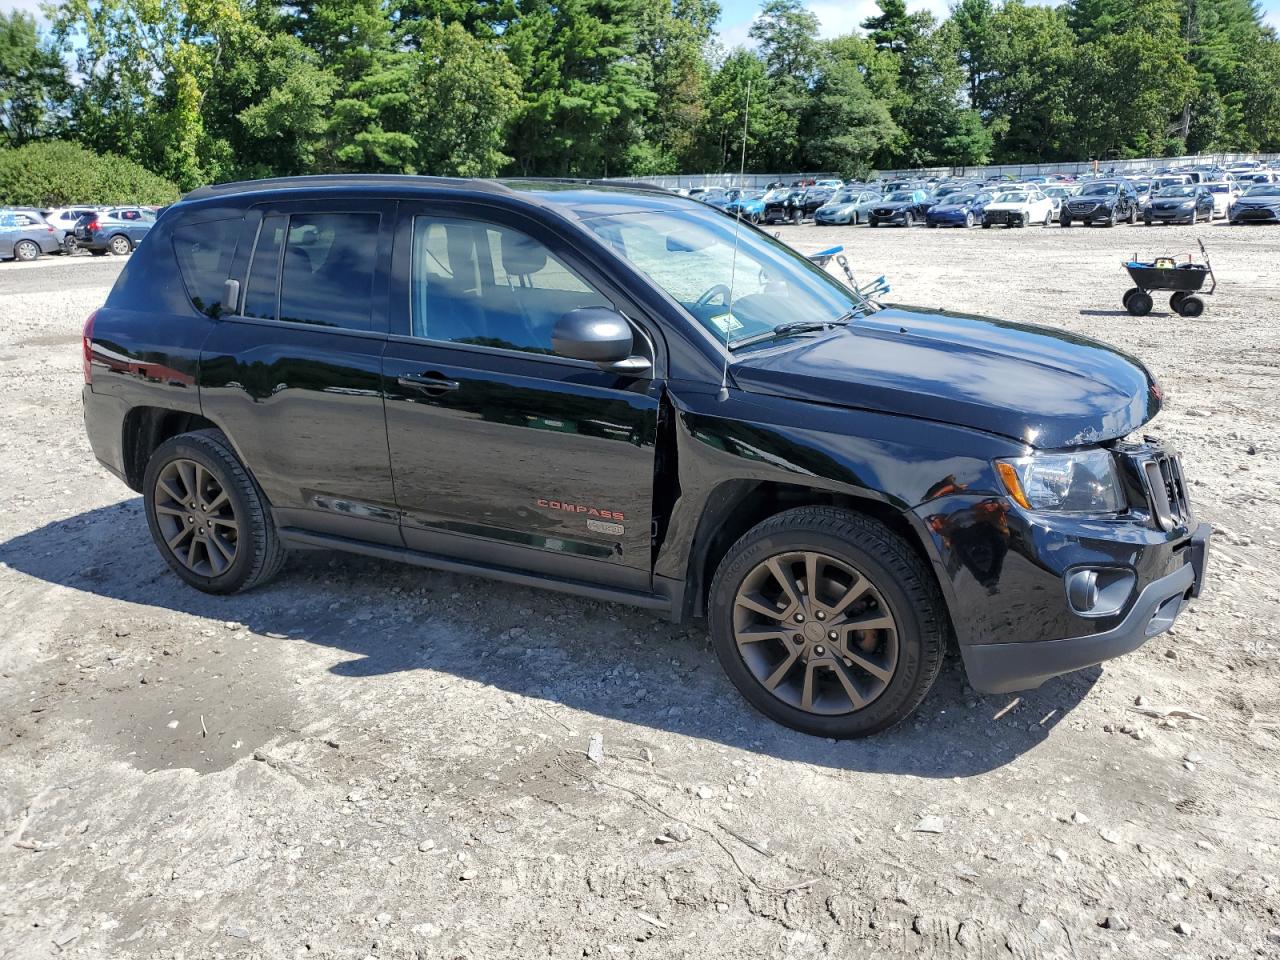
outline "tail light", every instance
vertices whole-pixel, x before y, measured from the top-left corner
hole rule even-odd
[[[82,357],[84,384],[92,386],[92,349],[93,329],[97,311],[90,313],[85,322],[82,334]]]
[[[94,219],[85,224],[85,230],[88,232],[93,232],[99,230],[99,223],[97,219]]]

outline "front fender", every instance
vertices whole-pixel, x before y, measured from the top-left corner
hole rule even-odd
[[[944,558],[923,517],[912,510],[920,504],[959,493],[982,497],[1002,497],[991,463],[994,458],[1019,455],[1021,447],[1011,441],[969,429],[907,417],[828,406],[735,390],[723,401],[707,385],[671,383],[668,396],[672,411],[670,468],[676,473],[669,504],[659,505],[654,512],[668,518],[655,557],[654,576],[686,584],[700,577],[699,558],[705,555],[706,543],[752,490],[763,483],[800,487],[817,495],[834,495],[871,501],[901,518],[914,532],[918,542],[933,563],[949,607],[956,601]]]

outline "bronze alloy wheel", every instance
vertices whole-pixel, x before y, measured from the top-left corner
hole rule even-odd
[[[154,492],[154,512],[162,538],[174,556],[185,568],[202,577],[216,577],[227,571],[235,561],[239,544],[240,525],[230,497],[213,473],[203,465],[191,459],[174,459],[165,465],[157,477]]]
[[[848,564],[818,551],[786,552],[763,560],[746,575],[736,595],[732,623],[738,654],[758,682],[781,702],[811,714],[835,716],[864,709],[885,691],[898,665],[899,633],[897,622],[879,590],[867,577]]]

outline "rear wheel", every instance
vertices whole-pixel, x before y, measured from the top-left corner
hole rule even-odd
[[[1176,313],[1181,313],[1181,304],[1189,295],[1187,291],[1177,291],[1171,295],[1169,302],[1171,309]]]
[[[1043,221],[1042,226],[1047,228],[1052,224],[1053,220],[1053,213],[1051,209],[1047,211]]]
[[[906,542],[874,519],[826,506],[787,510],[752,529],[732,547],[715,575],[709,599],[710,630],[716,653],[729,678],[752,705],[777,722],[812,735],[842,738],[865,736],[886,729],[911,714],[937,678],[945,647],[946,615],[933,575]]]
[[[129,238],[122,234],[117,234],[110,239],[109,244],[109,249],[112,254],[120,256],[126,255],[132,251],[132,244]]]
[[[1153,299],[1148,293],[1140,291],[1129,296],[1125,305],[1127,310],[1131,315],[1138,316],[1144,316],[1150,313],[1153,306]]]
[[[1181,316],[1188,318],[1194,318],[1199,316],[1204,312],[1205,304],[1201,298],[1193,295],[1187,295],[1175,309]]]
[[[15,259],[19,261],[28,262],[38,259],[41,253],[39,246],[35,242],[28,240],[21,240],[15,244],[13,250]]]
[[[1131,225],[1135,225],[1138,220],[1138,210],[1136,205],[1131,206],[1128,218],[1128,223]]]
[[[1133,295],[1141,293],[1140,289],[1136,287],[1127,290],[1122,297],[1122,303],[1127,311],[1130,299]]]
[[[153,540],[171,569],[190,585],[208,593],[223,594],[249,589],[275,576],[286,557],[265,497],[220,430],[202,430],[177,436],[160,445],[148,462],[144,478],[144,504]]]

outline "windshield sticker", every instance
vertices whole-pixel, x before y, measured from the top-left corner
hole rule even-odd
[[[730,334],[742,329],[744,325],[735,317],[730,312],[713,317],[708,321],[723,333]]]

